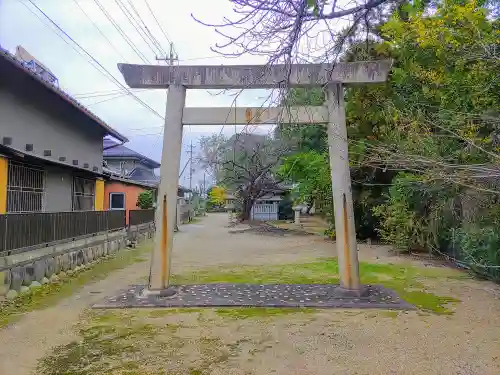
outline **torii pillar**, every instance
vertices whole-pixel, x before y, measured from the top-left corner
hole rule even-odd
[[[334,201],[336,240],[341,286],[347,290],[356,293],[360,292],[359,268],[349,165],[347,132],[345,116],[343,85],[377,83],[386,81],[392,62],[388,60],[362,62],[338,63],[333,67],[327,64],[303,64],[266,66],[262,65],[228,66],[170,66],[117,64],[130,88],[151,88],[168,89],[161,168],[161,180],[158,197],[155,242],[148,291],[164,295],[174,293],[169,288],[169,281],[175,221],[175,212],[181,149],[183,124],[198,125],[223,124],[229,121],[236,124],[259,123],[327,123],[333,197]],[[288,87],[327,87],[327,102],[325,107],[299,107],[292,110],[285,108],[254,109],[184,108],[186,89],[275,89],[283,82],[288,82]]]

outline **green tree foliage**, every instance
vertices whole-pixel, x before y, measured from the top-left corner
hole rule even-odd
[[[341,59],[345,61],[392,58],[394,62],[388,82],[383,84],[348,87],[345,91],[346,111],[356,225],[358,237],[370,236],[375,232],[385,241],[403,249],[423,249],[455,254],[477,269],[492,273],[487,265],[500,266],[497,239],[500,235],[493,206],[497,205],[499,198],[497,181],[500,144],[500,61],[498,54],[500,47],[500,21],[490,13],[486,2],[467,0],[437,0],[439,1],[400,2],[394,6],[391,19],[384,18],[369,31],[374,39],[352,38]],[[299,153],[286,159],[280,173],[289,173],[293,182],[297,183],[301,199],[318,200],[321,195],[313,196],[324,179],[317,174],[323,173],[326,188],[329,180],[325,130],[312,145],[306,139],[314,139],[298,126],[281,126],[278,132],[290,134],[299,143]],[[297,88],[284,103],[299,104],[319,104],[323,99],[320,91],[313,93]],[[467,201],[474,209],[465,208]],[[303,167],[310,162],[312,167]]]
[[[397,62],[392,71],[391,84],[394,93],[391,97],[393,121],[381,129],[385,137],[404,152],[410,151],[433,158],[453,158],[456,162],[469,163],[490,162],[491,156],[480,148],[492,149],[497,123],[489,119],[497,118],[500,101],[500,82],[498,78],[500,67],[498,56],[498,21],[489,21],[486,9],[479,7],[476,1],[456,2],[444,1],[432,16],[427,16],[421,11],[411,12],[408,21],[402,21],[397,15],[382,27],[383,34],[391,41],[386,43]]]
[[[327,134],[324,125],[317,124],[315,125],[291,124],[280,124],[276,129],[275,134],[276,138],[280,139],[293,145],[298,152],[305,152],[309,151],[324,152],[327,148]],[[291,88],[288,92],[281,104],[286,108],[294,106],[320,106],[324,104],[325,99],[324,90],[320,88],[302,89],[304,88]]]
[[[331,182],[328,154],[324,152],[320,153],[316,151],[306,151],[285,158],[284,162],[278,170],[278,174],[284,178],[289,179],[296,182],[296,186],[294,189],[294,197],[297,203],[306,202],[311,208],[314,204],[319,209],[327,216],[332,218],[332,212],[333,208]]]
[[[500,94],[498,47],[499,24],[496,19],[488,17],[488,10],[478,1],[442,1],[433,12],[426,12],[407,6],[407,18],[403,19],[396,15],[380,29],[387,41],[378,48],[387,51],[396,59],[388,87],[385,92],[383,117],[377,119],[372,141],[362,144],[359,162],[407,172],[394,178],[383,203],[372,210],[380,220],[379,232],[383,239],[403,249],[422,248],[450,253],[463,259],[474,268],[493,273],[487,266],[498,266],[500,258],[495,238],[500,235],[499,230],[489,222],[482,221],[480,217],[491,217],[491,205],[498,201],[494,179],[499,158],[498,137]],[[490,202],[481,207],[477,204],[472,214],[463,206],[466,200],[474,202]]]
[[[153,207],[153,193],[151,190],[147,190],[140,193],[138,197],[136,205],[141,209],[152,209]]]

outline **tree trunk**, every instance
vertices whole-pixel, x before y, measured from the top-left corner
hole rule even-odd
[[[240,219],[241,221],[250,220],[251,218],[251,210],[253,206],[254,200],[250,198],[245,198],[243,199],[242,210]]]

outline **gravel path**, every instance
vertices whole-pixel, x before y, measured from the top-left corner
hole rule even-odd
[[[0,375],[17,375],[32,374],[38,360],[48,350],[54,346],[70,342],[76,338],[72,328],[82,312],[90,305],[98,301],[104,295],[119,288],[119,286],[128,284],[137,280],[137,275],[143,275],[148,270],[147,263],[136,263],[112,274],[103,280],[86,286],[71,297],[52,307],[28,313],[17,323],[0,330]]]
[[[297,374],[304,375],[359,374],[413,374],[488,375],[500,374],[500,293],[498,287],[490,283],[471,280],[450,280],[445,283],[429,280],[428,288],[436,293],[461,299],[454,315],[441,316],[416,312],[404,312],[396,316],[385,311],[357,311],[327,310],[309,314],[290,314],[263,321],[256,319],[223,319],[210,309],[203,313],[202,319],[195,314],[176,314],[147,320],[163,327],[167,324],[183,324],[176,333],[185,343],[179,363],[200,351],[201,342],[218,342],[217,347],[232,347],[237,351],[218,363],[213,362],[202,374]],[[227,215],[213,214],[203,219],[201,223],[183,226],[175,239],[172,273],[181,273],[217,265],[258,265],[303,262],[335,254],[334,245],[315,236],[279,236],[257,235],[250,232],[228,233],[245,227],[227,228]],[[38,360],[56,346],[66,344],[77,338],[72,328],[85,314],[89,305],[101,299],[103,295],[112,295],[126,285],[144,281],[148,272],[148,262],[143,262],[113,273],[107,279],[85,287],[76,295],[51,308],[26,314],[18,323],[0,331],[0,375],[28,375],[33,373]],[[360,245],[360,256],[373,262],[409,262],[403,258],[389,257],[387,248]],[[142,311],[124,310],[117,313],[135,317],[150,313]],[[192,368],[188,361],[183,368]]]
[[[149,272],[149,262],[134,264],[112,274],[103,280],[86,286],[76,294],[53,307],[28,313],[18,322],[6,328],[0,330],[0,375],[27,375],[33,373],[38,360],[52,347],[68,343],[77,338],[72,328],[86,309],[106,295],[112,295],[125,286],[136,283],[143,283]],[[246,264],[260,264],[272,262],[293,262],[317,257],[318,251],[304,252],[301,245],[296,242],[296,238],[289,239],[261,237],[250,234],[240,234],[228,235],[227,214],[215,214],[203,219],[201,223],[182,226],[181,231],[176,234],[172,271],[176,273],[222,264],[232,264],[244,262]]]

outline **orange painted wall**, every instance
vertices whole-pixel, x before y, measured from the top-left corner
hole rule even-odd
[[[129,216],[128,211],[131,210],[139,209],[136,205],[139,194],[148,189],[135,185],[127,184],[116,181],[105,181],[104,192],[104,210],[109,210],[110,202],[110,193],[125,193],[125,201],[126,219],[128,225],[128,218]]]

